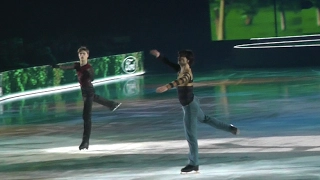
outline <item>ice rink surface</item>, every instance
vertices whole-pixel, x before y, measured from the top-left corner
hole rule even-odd
[[[222,71],[195,73],[194,93],[200,100],[203,111],[207,114],[238,127],[241,132],[238,137],[198,122],[198,128],[200,163],[200,174],[180,174],[180,169],[187,164],[188,145],[185,139],[182,121],[182,110],[177,98],[176,89],[160,94],[154,93],[157,87],[170,82],[176,78],[176,74],[147,74],[96,87],[97,94],[124,103],[117,111],[113,112],[98,104],[94,104],[92,116],[93,123],[89,150],[79,151],[83,127],[82,120],[82,104],[80,91],[76,90],[43,96],[0,102],[0,179],[53,179],[58,180],[69,179],[154,180],[188,179],[221,180],[231,179],[244,180],[315,180],[320,178],[320,71],[316,69],[295,69]]]

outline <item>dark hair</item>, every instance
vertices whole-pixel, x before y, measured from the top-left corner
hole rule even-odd
[[[80,53],[82,51],[86,51],[89,55],[89,49],[85,46],[81,46],[78,50],[77,52]]]
[[[189,63],[187,63],[191,66],[194,62],[194,55],[192,51],[190,50],[182,50],[178,52],[180,58],[181,57],[186,57],[189,61]]]

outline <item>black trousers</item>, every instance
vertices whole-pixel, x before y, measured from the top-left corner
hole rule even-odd
[[[88,142],[90,137],[91,131],[92,121],[91,123],[92,106],[92,102],[95,102],[105,106],[109,108],[109,109],[113,109],[116,104],[116,102],[106,99],[98,95],[96,95],[93,87],[82,87],[81,90],[83,98],[84,103],[83,110],[83,115],[82,115],[84,123],[83,140]]]

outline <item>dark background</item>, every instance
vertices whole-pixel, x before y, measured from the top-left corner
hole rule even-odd
[[[67,0],[63,1],[43,0],[13,0],[2,4],[0,11],[1,15],[0,51],[1,71],[25,67],[44,65],[77,60],[77,50],[79,46],[84,45],[91,49],[90,58],[137,51],[145,51],[145,67],[148,72],[158,72],[167,71],[165,67],[154,62],[154,58],[148,55],[148,51],[155,48],[167,56],[173,61],[176,61],[177,51],[185,48],[194,50],[196,57],[195,70],[205,70],[227,68],[277,68],[315,66],[319,65],[316,55],[317,47],[310,50],[299,49],[289,50],[278,49],[264,54],[264,51],[234,51],[233,46],[238,44],[249,43],[249,40],[239,40],[215,42],[211,41],[209,8],[208,0],[107,0],[103,1]]]

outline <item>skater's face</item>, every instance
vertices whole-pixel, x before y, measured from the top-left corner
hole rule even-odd
[[[188,64],[189,60],[185,57],[183,56],[179,56],[178,59],[178,63],[180,66],[184,66]]]
[[[83,50],[78,53],[79,59],[82,64],[86,64],[88,59],[89,55],[86,51]]]

